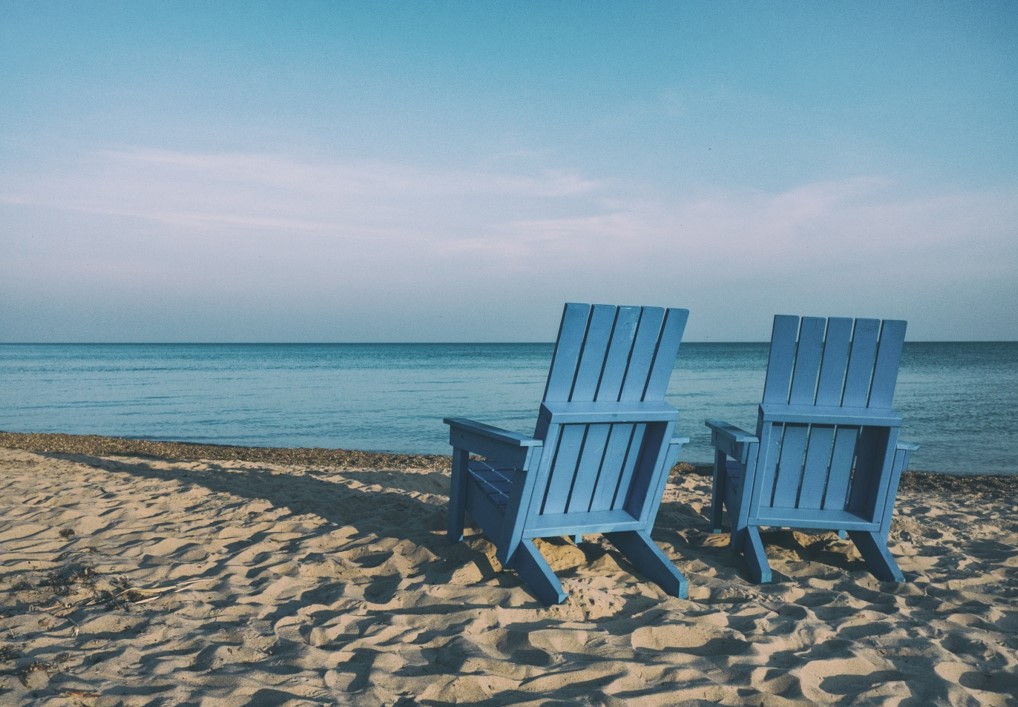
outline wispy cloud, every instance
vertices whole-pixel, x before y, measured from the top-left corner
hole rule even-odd
[[[427,237],[449,252],[533,255],[545,249],[593,253],[601,259],[647,249],[733,263],[752,258],[773,262],[793,258],[799,264],[854,252],[863,256],[921,248],[956,248],[961,237],[970,248],[982,243],[1003,245],[1018,212],[1015,190],[929,194],[911,192],[885,177],[865,176],[803,184],[781,192],[723,189],[685,199],[669,200],[614,180],[594,178],[566,169],[546,169],[525,173],[424,167],[382,162],[322,163],[272,155],[191,153],[149,148],[99,150],[84,157],[74,168],[16,185],[0,185],[0,201],[10,205],[29,205],[161,223],[174,227],[177,237],[192,229],[204,236],[220,231],[259,231],[283,237],[308,233],[367,234],[397,238]]]
[[[379,231],[378,225],[402,221],[408,226],[415,223],[426,233],[437,220],[452,222],[462,220],[464,209],[493,201],[530,202],[532,209],[551,201],[588,198],[602,189],[602,183],[566,170],[551,169],[528,174],[476,170],[434,169],[385,162],[324,163],[304,162],[276,155],[191,153],[147,148],[100,150],[83,157],[73,169],[0,191],[0,202],[149,220],[177,227],[211,231],[234,228],[273,231],[322,232]]]
[[[12,228],[0,237],[23,270],[39,278],[68,279],[81,253],[75,239],[88,238],[90,263],[119,274],[109,282],[168,282],[160,273],[169,262],[176,263],[180,290],[214,283],[241,298],[267,282],[276,283],[283,296],[321,300],[354,296],[355,288],[378,287],[383,280],[404,293],[428,291],[431,303],[444,291],[456,294],[454,307],[470,307],[459,281],[483,283],[484,291],[520,301],[582,297],[676,303],[676,293],[700,299],[718,312],[730,312],[748,302],[755,320],[766,320],[774,307],[827,302],[837,312],[854,313],[859,305],[893,299],[896,313],[922,307],[942,282],[1018,273],[1013,245],[1018,214],[1018,188],[929,194],[878,175],[819,181],[776,192],[722,187],[678,200],[612,179],[556,168],[521,171],[429,167],[385,162],[315,162],[267,154],[214,154],[145,148],[126,148],[89,153],[70,168],[13,184],[0,180],[0,203],[75,215],[73,228],[22,241]],[[1001,298],[997,290],[986,290],[986,298]]]
[[[552,198],[588,193],[599,188],[600,183],[570,171],[549,169],[533,175],[477,170],[429,169],[403,164],[369,161],[346,163],[326,163],[304,162],[283,156],[243,153],[212,154],[208,153],[186,153],[146,148],[97,151],[94,157],[111,165],[138,165],[141,170],[152,167],[203,180],[252,185],[266,185],[284,189],[311,192],[327,191],[362,194],[417,194],[421,195],[464,194],[494,194]]]

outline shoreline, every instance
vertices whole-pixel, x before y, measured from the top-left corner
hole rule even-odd
[[[20,433],[0,431],[0,448],[15,449],[43,453],[101,456],[129,455],[181,461],[197,461],[208,460],[332,467],[346,469],[408,469],[449,470],[451,456],[447,455],[390,453],[326,448],[301,448],[265,447],[150,440],[97,435],[82,435],[59,433]],[[942,472],[905,470],[899,485],[901,490],[990,495],[1018,493],[1018,475],[982,474],[957,474]],[[712,465],[700,462],[680,462],[672,471],[705,476],[712,475]]]
[[[0,431],[0,448],[19,449],[36,452],[102,456],[113,455],[138,455],[186,461],[211,460],[257,462],[292,465],[308,465],[347,468],[432,468],[449,467],[449,455],[407,454],[323,448],[302,448],[264,447],[151,440],[95,435],[82,435],[58,433],[16,433]]]

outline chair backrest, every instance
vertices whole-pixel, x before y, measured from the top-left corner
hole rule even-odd
[[[670,438],[678,412],[663,402],[688,315],[688,310],[567,303],[565,307],[535,434],[546,442],[530,508],[531,515],[578,514],[622,510],[638,516],[644,511],[644,499],[653,495],[654,466]]]
[[[761,442],[757,488],[753,491],[757,508],[809,510],[802,517],[817,519],[849,512],[872,523],[878,522],[897,435],[901,419],[891,408],[906,326],[905,321],[889,320],[803,317],[778,315],[774,320],[769,359],[757,430]]]
[[[907,322],[891,320],[804,317],[777,315],[774,320],[763,403],[859,408],[887,410],[891,408]]]
[[[646,307],[595,305],[570,303],[565,306],[544,396],[544,402],[640,401],[663,400],[675,361],[689,310]]]

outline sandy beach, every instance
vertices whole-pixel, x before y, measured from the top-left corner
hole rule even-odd
[[[245,704],[468,705],[879,704],[1018,705],[1018,477],[963,478],[905,475],[889,543],[908,581],[900,585],[882,583],[867,573],[852,544],[833,535],[776,531],[764,534],[776,581],[764,587],[749,583],[725,535],[711,535],[706,525],[711,483],[704,469],[682,464],[672,472],[653,538],[690,580],[689,600],[675,599],[639,576],[600,538],[539,543],[571,596],[563,606],[543,607],[511,572],[501,572],[492,545],[472,529],[457,546],[445,540],[449,459],[438,456],[387,455],[321,450],[279,450],[154,443],[93,437],[0,434],[0,705],[106,705]]]

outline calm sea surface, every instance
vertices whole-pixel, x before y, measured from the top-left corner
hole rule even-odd
[[[0,430],[19,432],[58,432],[253,446],[322,447],[417,453],[449,453],[443,416],[464,416],[524,433],[532,431],[552,351],[551,344],[75,345],[0,345]],[[922,444],[910,468],[955,473],[1018,473],[1018,343],[906,343],[894,405],[906,419],[902,438]],[[680,411],[679,433],[692,438],[681,459],[704,463],[712,458],[704,418],[724,419],[753,431],[768,352],[766,344],[692,344],[682,345],[667,397]]]

